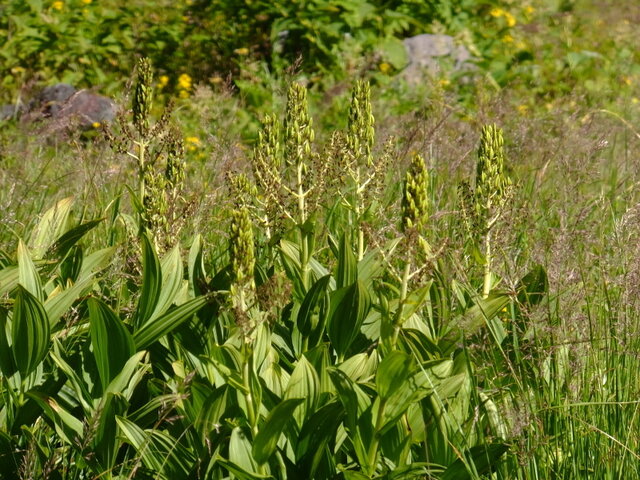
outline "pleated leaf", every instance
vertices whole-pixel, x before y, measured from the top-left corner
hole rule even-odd
[[[73,198],[69,197],[61,200],[44,213],[40,221],[33,231],[31,236],[30,247],[34,258],[40,259],[44,257],[45,253],[54,242],[58,239],[66,232],[69,216],[73,203]]]
[[[328,321],[327,330],[328,335],[333,347],[340,358],[346,354],[350,346],[360,331],[361,326],[369,311],[370,305],[370,296],[368,291],[360,281],[358,281],[348,287],[334,291],[331,295],[331,314]]]
[[[154,247],[147,235],[143,233],[142,238],[142,250],[143,256],[142,260],[143,270],[141,293],[138,303],[135,325],[139,326],[145,323],[151,317],[155,310],[159,299],[162,286],[162,272],[160,263]]]
[[[253,457],[258,464],[262,464],[266,463],[276,450],[278,441],[283,430],[286,425],[291,419],[295,410],[304,400],[303,398],[293,398],[284,400],[271,410],[264,423],[261,427],[258,434],[254,440],[252,450]]]
[[[135,352],[135,344],[132,336],[122,322],[108,306],[96,298],[90,298],[87,302],[89,314],[91,343],[103,391],[120,372],[128,360]]]
[[[182,304],[159,317],[151,320],[140,326],[134,334],[134,340],[138,350],[145,348],[160,338],[173,330],[186,321],[187,321],[204,306],[208,303],[209,296],[201,296]]]
[[[50,325],[45,309],[39,300],[22,286],[18,284],[15,300],[12,322],[12,350],[16,365],[23,378],[33,371],[45,357],[49,349],[50,337]]]
[[[36,268],[32,260],[31,255],[25,244],[19,239],[17,255],[19,274],[19,283],[40,302],[44,302],[44,294],[40,277]]]

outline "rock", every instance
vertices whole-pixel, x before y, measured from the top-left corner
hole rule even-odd
[[[59,105],[59,109],[52,113],[52,118],[60,120],[64,120],[77,121],[80,126],[84,128],[89,128],[98,124],[110,123],[116,117],[116,104],[109,98],[84,90],[80,90],[72,95],[63,103]]]
[[[108,98],[91,92],[87,90],[77,90],[69,84],[59,83],[45,88],[29,103],[28,110],[21,120],[26,123],[47,119],[55,122],[53,129],[78,127],[86,129],[98,124],[109,123],[116,117],[116,104]]]
[[[0,105],[0,121],[6,121],[19,118],[24,110],[22,104],[7,104],[5,105]]]
[[[473,58],[469,51],[462,45],[456,45],[453,37],[442,34],[423,34],[407,38],[403,41],[409,59],[409,63],[402,73],[408,81],[412,83],[419,83],[423,78],[426,71],[429,75],[434,75],[441,71],[443,60],[453,63],[453,70],[469,70],[473,68],[473,64],[471,62]]]

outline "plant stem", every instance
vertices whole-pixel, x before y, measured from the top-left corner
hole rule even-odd
[[[484,241],[485,259],[484,269],[483,292],[483,298],[487,298],[490,292],[492,284],[491,261],[491,232],[492,231],[488,230],[485,237]]]

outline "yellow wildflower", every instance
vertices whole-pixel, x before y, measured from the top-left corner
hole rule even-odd
[[[189,92],[185,90],[181,90],[179,93],[179,98],[185,99],[189,97]]]
[[[535,12],[535,8],[530,5],[526,5],[523,10],[524,10],[525,15],[529,16],[533,14]]]
[[[235,49],[234,52],[235,53],[242,56],[250,54],[249,53],[249,49],[245,47],[243,47],[241,48]]]
[[[185,138],[186,147],[188,151],[194,151],[198,149],[201,145],[201,142],[199,138],[194,136],[190,136]]]
[[[166,75],[161,75],[159,78],[158,84],[157,85],[159,89],[162,89],[167,86],[167,85],[169,81],[169,77]]]
[[[192,85],[192,80],[191,78],[188,74],[184,73],[179,76],[178,80],[178,84],[179,88],[184,90],[188,90],[190,89]]]
[[[508,34],[507,34],[502,37],[502,42],[507,43],[513,43],[514,40],[512,36]]]
[[[636,98],[638,97],[634,97],[631,99],[631,103],[633,104],[637,104],[640,103],[640,99]]]
[[[507,25],[507,26],[511,28],[515,26],[517,22],[515,18],[511,13],[507,12],[506,11],[504,15]]]
[[[507,25],[510,28],[515,26],[517,22],[515,18],[511,13],[500,8],[492,8],[489,12],[490,15],[495,18],[499,18],[504,17]]]
[[[391,70],[391,66],[389,63],[383,62],[379,64],[379,70],[384,74],[388,74]]]
[[[25,70],[23,67],[17,66],[19,67],[15,67],[11,68],[11,72],[13,75],[17,75],[21,74],[25,72]]]
[[[517,106],[517,109],[520,115],[525,115],[528,113],[529,107],[526,105],[522,104]]]
[[[52,4],[52,8],[59,11],[63,9],[64,6],[64,2],[62,1],[54,1]]]
[[[625,85],[630,86],[632,84],[632,80],[631,77],[625,75],[625,76],[622,77],[622,81]]]
[[[96,121],[97,122],[93,122],[92,125],[93,128],[97,129],[101,127],[101,123]]]
[[[439,84],[441,87],[445,87],[449,86],[451,82],[450,81],[449,79],[444,78],[440,80],[439,79]]]
[[[86,5],[88,5],[92,3],[92,0],[82,0],[82,4],[83,3]]]

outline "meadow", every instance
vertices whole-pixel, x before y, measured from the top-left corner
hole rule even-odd
[[[502,479],[640,479],[640,182],[640,56],[636,43],[640,6],[632,2],[577,0],[420,2],[411,0],[287,2],[187,1],[164,11],[145,1],[9,2],[0,16],[0,99],[6,104],[25,104],[44,86],[64,81],[111,96],[120,108],[110,124],[75,129],[47,117],[36,121],[8,119],[0,125],[0,479]],[[403,77],[402,37],[427,31],[450,34],[474,54],[474,68],[460,73],[449,65],[415,83]]]

